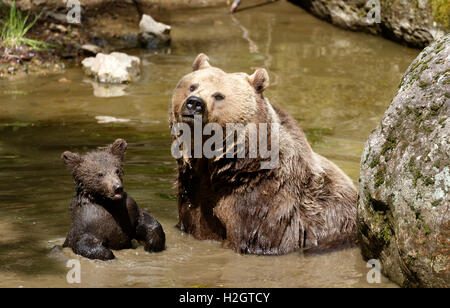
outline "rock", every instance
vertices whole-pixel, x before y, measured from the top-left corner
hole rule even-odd
[[[361,247],[363,256],[368,259],[379,259],[382,265],[382,272],[395,282],[404,287],[450,287],[450,214],[449,210],[450,200],[450,120],[450,34],[431,45],[424,49],[408,69],[403,78],[398,91],[384,115],[381,123],[372,133],[366,143],[361,160],[358,209],[358,227]]]
[[[96,45],[92,44],[85,44],[81,46],[81,48],[82,50],[87,52],[88,53],[95,55],[103,52],[103,49],[100,47]]]
[[[449,18],[444,15],[450,8],[448,2],[437,0],[419,0],[415,1],[395,0],[379,0],[380,6],[380,24],[366,19],[367,14],[375,7],[370,5],[368,0],[289,0],[298,4],[316,16],[345,29],[367,32],[382,35],[393,40],[403,42],[411,46],[422,48],[446,34],[450,29]]]
[[[82,61],[83,69],[87,75],[95,77],[96,80],[102,83],[126,83],[134,81],[140,73],[140,59],[134,56],[130,56],[124,53],[114,52],[108,55],[101,53],[97,54],[95,58],[91,57],[87,58]]]
[[[70,83],[71,81],[64,77],[61,78],[57,81],[60,83]]]
[[[171,27],[162,23],[155,21],[150,15],[143,14],[143,15],[139,24],[140,29],[139,36],[139,40],[141,44],[145,47],[150,49],[154,49],[170,44],[170,35]]]
[[[67,33],[68,31],[68,30],[65,26],[58,24],[51,23],[49,27],[51,30],[58,31],[62,33]]]

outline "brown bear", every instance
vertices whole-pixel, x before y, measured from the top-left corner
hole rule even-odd
[[[157,220],[139,208],[134,200],[124,191],[122,182],[123,172],[122,164],[127,145],[124,139],[118,139],[106,149],[90,152],[82,156],[67,151],[62,154],[62,160],[72,173],[76,187],[76,192],[70,206],[72,226],[62,247],[70,247],[75,253],[91,259],[109,260],[115,258],[111,249],[117,250],[131,248],[133,239],[144,242],[146,252],[157,252],[165,249],[165,234],[161,225]]]
[[[244,132],[245,140],[249,140],[248,124],[278,125],[278,160],[275,168],[262,168],[261,162],[268,158],[259,154],[252,158],[247,155],[240,158],[222,154],[214,157],[196,156],[191,148],[180,147],[184,154],[180,157],[176,156],[178,164],[177,184],[179,221],[177,227],[199,239],[209,239],[223,241],[223,245],[242,253],[273,255],[286,254],[297,250],[322,251],[326,249],[354,243],[356,239],[356,212],[357,192],[350,178],[333,163],[312,150],[303,132],[294,119],[282,110],[270,104],[263,94],[269,83],[269,76],[265,69],[258,69],[250,76],[244,73],[227,73],[209,64],[207,55],[201,54],[193,62],[193,71],[180,80],[174,92],[169,114],[169,120],[175,144],[181,133],[174,128],[181,123],[193,128],[200,123],[202,129],[211,123],[217,123],[224,130],[229,123],[238,123],[246,126]],[[267,134],[267,144],[271,145],[272,128]],[[244,155],[250,152],[249,143],[244,143]],[[230,151],[236,153],[236,141]],[[200,141],[205,143],[205,135]]]

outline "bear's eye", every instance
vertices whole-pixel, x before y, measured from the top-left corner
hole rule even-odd
[[[198,87],[198,84],[194,84],[190,86],[190,92],[191,92],[195,91]]]
[[[120,170],[119,169],[115,169],[117,170],[115,171],[118,176],[120,174]]]
[[[213,94],[214,99],[219,101],[225,99],[225,96],[223,94],[219,93],[214,93],[216,94]]]
[[[98,173],[98,178],[102,178],[103,177],[103,173]]]

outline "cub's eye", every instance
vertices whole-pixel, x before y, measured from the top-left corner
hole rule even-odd
[[[216,94],[213,94],[214,99],[219,101],[225,99],[225,96],[223,94],[219,93],[214,93]]]
[[[198,84],[193,84],[192,86],[191,84],[189,91],[190,89],[190,93],[191,92],[195,91],[198,87]]]
[[[98,178],[102,178],[103,177],[103,173],[98,173]]]
[[[120,174],[120,170],[118,169],[117,168],[115,172],[118,176]]]

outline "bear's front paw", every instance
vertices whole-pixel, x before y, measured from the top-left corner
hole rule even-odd
[[[144,249],[148,252],[159,252],[164,250],[165,248],[165,235],[163,230],[162,227],[157,230],[155,230],[150,234],[148,234],[145,244],[145,245]]]
[[[101,244],[101,241],[89,234],[84,234],[75,244],[71,249],[77,254],[90,259],[97,259],[105,261],[115,259],[115,257],[112,251]]]

